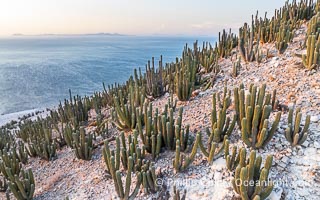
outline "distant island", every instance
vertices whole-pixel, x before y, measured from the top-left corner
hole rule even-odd
[[[99,33],[95,33],[79,34],[55,34],[51,33],[37,34],[27,34],[17,33],[11,35],[13,36],[128,36],[128,35],[116,33],[106,33],[103,32]]]

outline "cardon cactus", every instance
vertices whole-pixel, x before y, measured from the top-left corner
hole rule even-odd
[[[144,189],[144,192],[148,194],[149,193],[153,193],[157,192],[160,188],[156,181],[157,181],[157,173],[156,175],[154,163],[150,163],[149,161],[145,161],[145,162],[142,167],[141,171],[142,177],[142,185]]]
[[[250,157],[248,163],[243,166],[237,166],[235,173],[233,181],[232,179],[232,184],[235,192],[239,194],[243,200],[256,200],[260,199],[264,200],[271,194],[274,185],[273,182],[268,179],[269,171],[272,165],[273,156],[269,155],[266,160],[263,168],[261,169],[262,160],[261,156],[256,157],[256,151],[251,151]]]
[[[258,89],[256,85],[250,84],[249,92],[245,96],[245,91],[243,83],[242,85],[241,83],[239,88],[234,88],[234,103],[237,119],[237,123],[240,128],[242,127],[241,122],[243,118],[248,118],[246,119],[252,120],[253,114],[254,114],[254,110],[257,105],[259,105],[263,110],[264,106],[269,106],[268,111],[270,110],[270,112],[266,113],[265,117],[268,118],[271,111],[277,107],[278,102],[276,99],[276,90],[273,90],[272,96],[270,93],[266,92],[266,84],[261,84],[263,85],[259,88]],[[253,110],[253,113],[250,112],[248,113],[249,110]],[[248,107],[252,108],[248,109]]]
[[[181,153],[180,148],[181,145],[179,140],[176,140],[176,150],[175,157],[173,161],[173,165],[176,172],[184,171],[193,161],[197,152],[197,150],[199,143],[201,139],[201,137],[198,133],[197,136],[192,148],[190,155],[185,157],[186,156],[179,154]]]
[[[241,62],[240,64],[241,60],[240,58],[235,62],[233,63],[232,74],[232,75],[235,79],[240,73],[241,67]]]
[[[162,137],[161,132],[158,131],[158,109],[156,109],[154,116],[153,114],[152,103],[145,103],[144,108],[144,112],[143,116],[139,116],[141,115],[141,111],[137,109],[137,113],[139,113],[139,115],[137,123],[137,129],[140,136],[140,138],[144,145],[147,152],[152,153],[153,159],[155,159],[160,153],[161,148],[162,144]],[[142,125],[143,124],[145,124],[145,126],[144,131]],[[142,119],[143,119],[143,123],[142,124]]]
[[[304,65],[307,69],[311,70],[318,66],[320,63],[320,56],[319,52],[320,44],[320,36],[319,33],[317,38],[315,35],[311,35],[308,37],[307,44],[307,53],[306,55],[302,55],[302,60]]]
[[[134,84],[133,80],[129,80],[129,90],[128,99],[126,103],[124,100],[122,94],[122,92],[119,92],[119,96],[115,95],[113,100],[114,104],[114,108],[112,111],[112,121],[115,126],[120,130],[131,130],[135,128],[138,118],[137,120],[138,115],[136,111],[138,107],[142,110],[143,105],[145,100],[145,95],[143,90],[141,86],[140,87],[136,81]]]
[[[174,150],[175,148],[175,143],[178,139],[181,144],[180,148],[183,152],[187,147],[187,146],[189,135],[189,126],[186,127],[186,129],[183,129],[181,123],[182,125],[182,119],[183,109],[182,106],[179,110],[178,116],[176,120],[174,118],[173,114],[173,110],[171,107],[167,113],[166,109],[160,117],[158,117],[158,132],[162,133],[163,142],[165,147],[170,150]]]
[[[93,147],[93,142],[92,144],[93,137],[91,133],[87,133],[87,137],[85,131],[86,130],[82,127],[80,127],[80,130],[73,133],[73,145],[76,157],[79,159],[86,160],[91,160]]]
[[[256,105],[254,112],[254,115],[250,105],[247,110],[248,116],[248,117],[252,117],[252,121],[248,118],[243,118],[242,121],[242,130],[241,128],[242,138],[243,142],[249,147],[251,147],[255,149],[258,148],[264,148],[272,138],[275,133],[276,129],[277,130],[281,115],[281,112],[278,112],[274,121],[271,128],[269,126],[269,120],[267,119],[270,114],[271,110],[271,106],[264,106],[262,111],[259,105]]]
[[[241,163],[243,163],[239,165],[244,165],[244,164],[246,160],[246,152],[245,148],[240,148],[239,152],[237,152],[237,147],[235,146],[234,145],[232,149],[232,153],[230,156],[229,151],[229,142],[227,139],[226,144],[228,145],[225,145],[225,151],[226,165],[229,171],[231,171],[235,170],[237,166]]]
[[[27,171],[22,170],[20,174],[20,176],[16,174],[15,173],[14,178],[9,180],[8,183],[10,190],[13,194],[17,200],[29,200],[33,199],[33,195],[35,190],[35,186],[34,177],[31,169],[30,169]]]
[[[302,108],[297,108],[296,111],[295,115],[295,119],[293,119],[293,112],[294,112],[293,108],[291,108],[289,109],[288,120],[288,126],[285,132],[285,136],[292,146],[301,145],[307,138],[308,134],[308,130],[310,123],[310,115],[307,115],[305,122],[305,124],[303,130],[300,126],[302,116],[301,109]]]
[[[13,180],[15,174],[19,174],[22,168],[22,164],[19,161],[17,157],[13,154],[8,153],[8,152],[4,150],[1,152],[0,150],[0,156],[1,160],[0,161],[0,170],[3,176],[8,180]]]
[[[179,191],[176,187],[176,185],[173,186],[173,191],[174,195],[173,196],[173,200],[184,200],[186,199],[186,195],[187,191],[186,189],[184,190],[182,195],[181,197],[180,190]]]
[[[155,69],[154,58],[152,58],[152,62],[148,61],[148,63],[146,66],[146,73],[144,78],[146,82],[146,86],[145,84],[146,89],[146,93],[154,98],[155,98],[159,97],[163,95],[165,91],[165,84],[163,80],[163,71],[162,60],[162,56],[161,56],[159,61],[159,65],[158,69]],[[151,65],[152,63],[152,67]]]
[[[257,43],[255,47],[254,44],[254,34],[255,28],[253,18],[253,14],[252,17],[252,21],[251,30],[247,23],[243,24],[245,25],[239,29],[239,36],[238,47],[240,54],[242,58],[245,62],[251,62],[255,60],[256,60],[255,55],[258,50],[258,45]]]
[[[12,154],[14,154],[13,157],[19,158],[18,159],[21,163],[26,164],[28,160],[28,154],[27,154],[25,146],[23,142],[21,141],[18,142],[18,146],[17,148],[15,144],[12,149]]]
[[[175,65],[175,76],[174,81],[175,93],[180,101],[188,101],[190,98],[195,87],[197,80],[197,72],[200,67],[198,56],[197,42],[195,42],[194,45],[194,49],[193,51],[189,48],[186,45],[183,52],[182,58],[179,62],[177,61]]]
[[[227,136],[225,136],[223,144],[219,147],[218,148],[218,144],[215,142],[213,142],[212,135],[209,139],[207,145],[207,149],[204,145],[202,141],[201,134],[199,131],[197,134],[197,139],[199,136],[199,145],[200,149],[205,157],[208,159],[209,164],[212,164],[215,159],[217,159],[223,155],[223,151],[225,147],[226,144],[227,146],[226,140],[227,142]]]
[[[137,177],[137,181],[134,189],[132,193],[130,195],[131,182],[132,182],[131,178],[132,174],[133,162],[133,158],[130,156],[128,160],[128,170],[127,172],[125,186],[123,186],[123,183],[121,179],[121,174],[119,170],[116,171],[115,168],[115,161],[113,155],[111,158],[111,166],[110,164],[111,170],[111,175],[113,179],[116,191],[118,195],[121,200],[134,200],[139,191],[141,183],[142,183],[142,174],[139,172],[138,171],[136,175]]]
[[[283,24],[282,24],[279,31],[276,35],[277,35],[276,42],[275,44],[277,49],[280,54],[283,54],[286,49],[287,49],[288,45],[288,43],[292,41],[293,37],[293,33],[287,25]]]
[[[227,97],[227,93],[226,91],[224,97],[222,101],[223,105],[221,110],[220,108],[219,112],[217,112],[216,103],[217,105],[216,98],[216,93],[213,94],[213,100],[211,116],[211,132],[207,127],[207,133],[209,136],[213,135],[213,141],[216,142],[222,142],[225,136],[230,136],[235,126],[236,122],[236,116],[234,116],[232,122],[231,120],[227,115],[227,109],[229,106],[230,98],[229,94]]]
[[[119,170],[120,168],[120,160],[121,162],[123,167],[126,171],[128,169],[129,165],[128,161],[129,157],[132,157],[133,161],[134,167],[132,170],[136,171],[140,171],[142,165],[142,161],[144,157],[145,153],[145,149],[143,145],[141,149],[138,144],[138,134],[135,130],[133,139],[130,134],[126,140],[123,132],[122,131],[120,137],[116,137],[116,143],[115,150],[111,150],[108,141],[105,141],[103,151],[102,151],[105,163],[107,167],[108,172],[111,173],[111,158],[112,156],[115,160],[115,170]]]
[[[237,36],[231,32],[231,29],[229,29],[229,34],[227,31],[223,30],[222,35],[219,31],[219,41],[216,43],[216,47],[215,48],[217,53],[220,58],[225,58],[231,55],[231,52],[234,47],[236,47],[237,43]]]

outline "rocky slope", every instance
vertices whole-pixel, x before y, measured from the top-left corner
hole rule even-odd
[[[190,101],[186,103],[178,102],[178,107],[184,106],[183,119],[183,125],[190,124],[191,133],[194,134],[198,131],[205,131],[206,127],[210,126],[210,117],[213,92],[222,92],[226,80],[230,90],[242,83],[247,86],[251,83],[258,85],[266,82],[268,92],[277,89],[277,97],[283,107],[283,111],[278,131],[266,148],[258,152],[264,159],[269,153],[274,156],[273,166],[271,170],[271,178],[275,181],[276,185],[270,199],[320,199],[320,193],[320,136],[320,72],[315,70],[311,71],[305,70],[300,57],[295,55],[305,52],[300,48],[305,39],[306,25],[302,25],[295,33],[294,40],[283,55],[278,55],[273,43],[262,46],[265,52],[269,48],[269,53],[273,55],[268,58],[264,58],[262,63],[242,63],[240,74],[236,79],[231,76],[232,62],[229,58],[219,61],[222,71],[215,78],[215,83],[212,89],[201,92]],[[66,147],[58,151],[56,160],[49,162],[44,161],[39,158],[30,158],[27,167],[32,168],[36,181],[35,199],[63,199],[67,196],[71,199],[117,199],[112,179],[105,171],[105,165],[101,153],[102,147],[95,149],[92,161],[84,161],[76,159],[72,150]],[[232,199],[237,197],[230,183],[232,175],[226,168],[224,158],[219,158],[210,166],[198,149],[195,161],[185,172],[174,174],[172,163],[174,152],[167,151],[161,154],[156,163],[157,172],[161,171],[162,177],[158,183],[164,184],[170,189],[175,183],[178,188],[187,190],[187,199]],[[294,105],[302,107],[303,122],[307,114],[311,115],[311,121],[309,137],[303,145],[293,148],[289,145],[284,136],[284,131],[287,125],[287,115],[286,108]],[[246,147],[242,141],[238,127],[237,126],[230,140],[231,146]],[[169,97],[168,94],[152,102],[154,106],[161,110]],[[149,196],[142,193],[138,194],[139,199],[157,198],[162,192]],[[109,137],[120,133],[114,128],[110,128]],[[108,115],[109,110],[105,109],[104,114]],[[4,198],[4,194],[0,194],[0,199]],[[92,113],[92,122],[94,119],[94,113]]]

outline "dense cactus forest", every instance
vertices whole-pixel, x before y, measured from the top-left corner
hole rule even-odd
[[[288,161],[304,155],[319,157],[319,116],[320,101],[318,97],[301,99],[297,96],[307,89],[317,96],[320,86],[318,69],[320,62],[320,1],[306,0],[287,2],[268,19],[267,12],[261,16],[258,12],[252,16],[252,23],[244,23],[237,34],[223,29],[216,44],[194,42],[192,47],[185,45],[181,57],[170,63],[162,63],[162,57],[148,61],[145,67],[134,70],[133,75],[124,83],[117,83],[107,86],[103,84],[103,90],[89,97],[74,96],[70,90],[70,98],[63,101],[54,109],[47,109],[47,114],[34,117],[25,117],[1,127],[0,149],[0,198],[24,200],[37,199],[231,199],[253,200],[269,199],[297,199],[304,195],[306,199],[319,199],[320,165],[308,167],[311,186],[283,186],[275,183],[281,178],[288,178],[290,183],[301,179],[296,174],[303,173],[298,166],[305,165]],[[208,183],[215,180],[224,181],[231,185],[220,190]],[[298,90],[284,89],[295,76],[303,78],[295,81],[295,85],[300,84]],[[299,188],[306,193],[295,194],[290,191]],[[195,183],[188,186],[180,182],[187,180]],[[195,182],[203,179],[208,182]],[[287,68],[296,65],[294,69]]]

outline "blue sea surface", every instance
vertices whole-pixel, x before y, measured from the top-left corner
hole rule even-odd
[[[125,82],[133,72],[133,69],[140,67],[144,70],[146,62],[154,56],[157,64],[161,54],[165,63],[174,61],[176,57],[181,57],[183,46],[187,43],[192,47],[194,41],[198,40],[201,47],[203,41],[215,42],[215,37],[169,37],[151,36],[147,37],[137,36],[104,36],[92,35],[90,36],[15,36],[4,38],[0,38],[0,115],[34,109],[50,107],[58,104],[61,99],[68,98],[68,90],[71,89],[73,94],[86,95],[91,95],[95,91],[102,91],[102,81],[107,85],[116,82]]]

